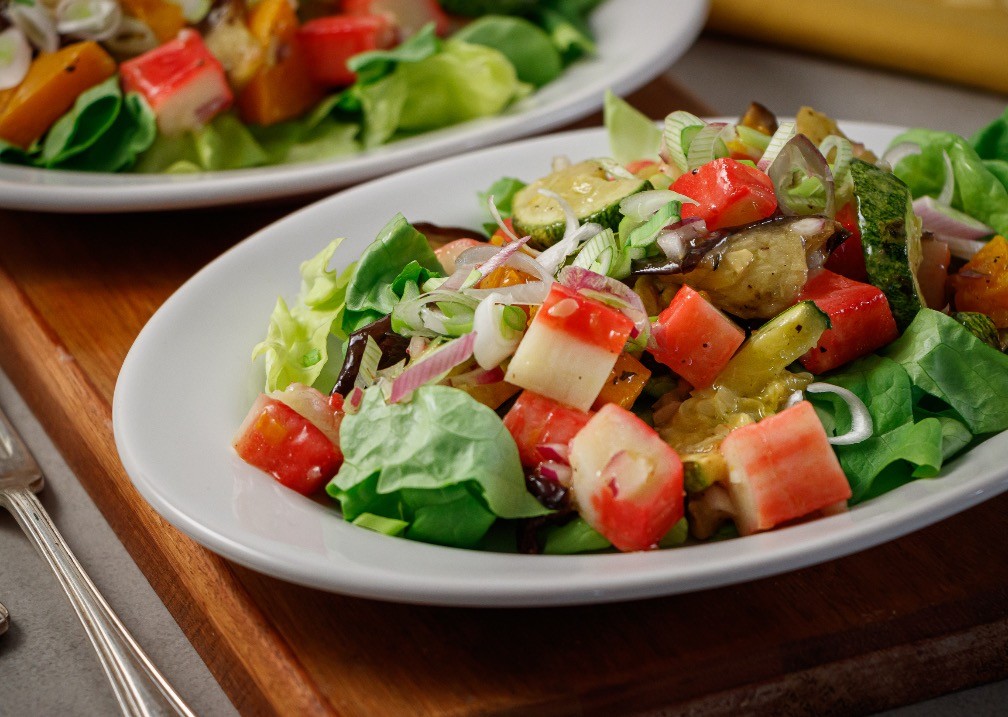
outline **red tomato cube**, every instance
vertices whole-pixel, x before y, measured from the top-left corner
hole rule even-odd
[[[671,189],[695,200],[698,204],[684,203],[680,212],[683,218],[702,217],[709,231],[748,224],[770,217],[777,210],[777,201],[772,181],[764,172],[730,158],[720,158],[682,175],[671,184]]]
[[[684,284],[678,291],[670,304],[659,316],[652,330],[654,345],[650,350],[656,360],[666,365],[696,388],[708,388],[745,339],[745,332],[697,292]]]
[[[857,211],[852,203],[847,203],[837,211],[835,218],[846,230],[850,232],[850,236],[832,251],[825,264],[826,268],[836,273],[856,281],[866,281],[868,277],[864,259],[862,242],[857,217]]]
[[[199,33],[188,29],[180,32],[175,39],[121,64],[119,69],[124,92],[136,92],[143,96],[156,115],[159,129],[164,135],[173,135],[188,130],[198,129],[233,103],[233,96],[222,65],[206,48]]]
[[[546,444],[566,444],[581,430],[591,417],[591,413],[571,408],[549,398],[530,391],[523,391],[502,421],[517,444],[522,465],[528,467],[534,467],[548,459],[539,451],[539,446]]]
[[[782,523],[804,517],[816,511],[831,507],[852,497],[851,489],[812,405],[805,400],[764,420],[732,430],[724,439],[720,449],[725,459],[729,473],[728,489],[735,512],[734,519],[740,534],[745,535],[770,529]]]
[[[348,68],[347,61],[353,56],[367,51],[392,47],[396,40],[395,28],[386,15],[333,15],[313,19],[303,24],[296,33],[306,59],[309,71],[316,82],[330,86],[344,86],[352,84],[356,79],[355,73]]]
[[[657,547],[658,542],[684,515],[683,467],[678,454],[649,426],[628,410],[611,403],[602,407],[570,441],[573,499],[582,518],[621,551],[645,550]]]
[[[338,428],[342,405],[340,401],[329,403],[330,411],[319,410],[319,404],[325,405],[325,400],[315,402],[315,408],[310,407],[303,396],[295,398],[292,402],[303,405],[303,410],[322,413],[318,419],[328,431],[329,435],[285,402],[271,395],[261,394],[248,413],[233,442],[233,446],[240,457],[248,463],[269,473],[280,483],[304,495],[310,495],[324,486],[336,473],[343,461],[342,452],[329,436]]]
[[[823,311],[829,315],[831,326],[822,335],[817,346],[800,358],[803,367],[815,374],[823,373],[872,352],[898,338],[898,330],[884,293],[878,287],[848,279],[823,268],[811,276],[799,296],[800,301],[811,300]]]

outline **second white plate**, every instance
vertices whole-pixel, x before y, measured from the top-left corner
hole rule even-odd
[[[707,0],[608,0],[593,13],[591,23],[597,39],[597,54],[569,67],[562,76],[498,116],[476,120],[393,143],[355,155],[318,161],[253,169],[177,175],[109,174],[36,169],[0,164],[0,207],[59,212],[115,212],[192,208],[277,199],[343,187],[443,157],[557,127],[599,109],[606,88],[622,95],[633,91],[662,72],[688,49],[702,28],[708,5]]]

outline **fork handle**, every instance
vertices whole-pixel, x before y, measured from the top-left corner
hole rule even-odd
[[[26,534],[49,564],[69,598],[99,656],[101,664],[112,685],[115,696],[124,714],[133,717],[153,717],[157,715],[194,715],[157,669],[124,626],[98,591],[58,531],[34,493],[25,487],[0,491],[0,503],[5,503]]]

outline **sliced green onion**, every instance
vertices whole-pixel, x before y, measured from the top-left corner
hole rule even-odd
[[[382,351],[380,347],[373,337],[369,335],[366,342],[361,361],[359,372],[353,385],[363,390],[368,388],[374,384],[377,378],[378,368],[382,355]]]
[[[646,247],[653,244],[664,228],[681,220],[681,212],[682,202],[675,200],[668,202],[646,221],[638,227],[633,230],[625,240],[626,245],[634,247]]]
[[[123,16],[121,6],[114,0],[63,0],[56,8],[56,30],[61,34],[85,40],[104,41],[114,36],[118,31]]]
[[[766,150],[761,158],[757,163],[757,168],[765,172],[777,157],[781,150],[796,133],[796,126],[794,121],[787,121],[779,124],[778,128],[770,140]]]
[[[596,235],[584,245],[572,262],[572,265],[588,269],[599,257],[607,248],[615,249],[617,245],[615,236],[611,229],[605,229]]]
[[[699,130],[693,138],[687,149],[687,168],[691,170],[704,165],[719,157],[723,157],[729,154],[723,138],[726,133],[733,132],[733,125],[718,122],[709,124]]]
[[[755,153],[760,155],[764,154],[769,145],[771,138],[770,136],[760,131],[744,125],[736,125],[735,130],[740,141],[745,147],[753,149]]]
[[[666,116],[663,134],[663,147],[661,155],[666,162],[678,168],[681,173],[687,171],[688,165],[686,151],[689,145],[689,141],[695,133],[706,124],[702,119],[688,112],[680,110]],[[688,133],[685,131],[693,127],[698,128]]]
[[[8,89],[18,86],[26,75],[32,60],[32,50],[23,32],[16,27],[9,27],[0,34],[0,89]]]

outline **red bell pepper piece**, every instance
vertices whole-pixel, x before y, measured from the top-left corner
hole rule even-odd
[[[352,84],[356,79],[356,74],[347,67],[348,58],[363,52],[392,47],[397,40],[393,22],[385,15],[333,15],[309,20],[298,29],[297,36],[307,61],[307,67],[314,80],[326,86],[344,86]]]
[[[681,212],[682,218],[699,217],[704,218],[708,231],[747,224],[772,216],[778,206],[772,181],[765,173],[753,167],[730,158],[720,158],[682,175],[673,182],[670,188],[695,200],[698,204],[683,203]]]
[[[822,334],[818,344],[800,359],[805,368],[815,374],[823,373],[872,352],[896,339],[899,333],[884,293],[874,286],[849,279],[824,268],[811,276],[799,296],[799,300],[811,300],[830,317],[831,327]]]

